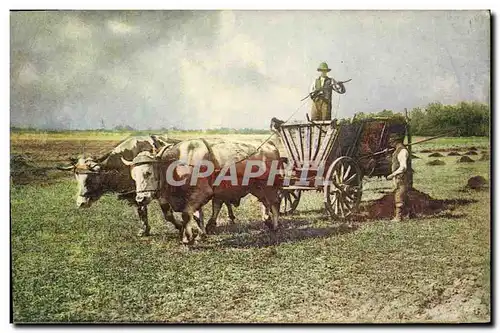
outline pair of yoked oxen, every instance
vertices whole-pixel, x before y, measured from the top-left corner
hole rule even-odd
[[[270,164],[274,162],[281,163],[279,151],[271,141],[258,146],[247,143],[216,139],[197,139],[181,141],[153,135],[131,137],[122,142],[110,152],[98,158],[82,157],[73,160],[71,164],[58,169],[73,171],[78,184],[77,207],[89,207],[105,193],[117,192],[119,199],[124,199],[135,205],[142,224],[140,235],[148,236],[151,230],[148,221],[147,205],[154,199],[158,199],[165,220],[172,222],[179,231],[181,241],[186,244],[191,244],[207,233],[213,231],[223,203],[227,206],[230,219],[234,223],[234,216],[231,205],[239,205],[241,198],[251,193],[261,202],[263,218],[267,226],[274,232],[278,227],[280,179],[278,175],[269,183],[267,173],[249,180],[248,185],[236,185],[223,180],[218,186],[214,186],[214,175],[225,170],[235,170],[240,180],[249,161]],[[200,177],[200,169],[196,170],[201,161],[209,161],[215,165],[215,173],[204,177]],[[211,200],[213,204],[212,215],[205,228],[203,221],[202,207]],[[182,221],[177,221],[174,217],[173,211],[182,213]],[[174,179],[173,183],[182,185],[172,185],[172,181],[166,181],[167,170]],[[196,181],[190,182],[195,175]]]

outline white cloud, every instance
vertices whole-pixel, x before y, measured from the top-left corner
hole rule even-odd
[[[76,17],[66,17],[66,23],[59,31],[59,36],[63,39],[78,41],[89,39],[92,37],[92,31],[90,27],[84,22],[80,19]]]
[[[192,50],[180,59],[179,65],[182,96],[185,100],[183,112],[189,115],[189,120],[205,128],[218,127],[256,127],[263,128],[267,127],[271,117],[276,116],[285,118],[294,111],[298,105],[298,101],[305,92],[301,92],[300,88],[293,85],[286,79],[281,79],[280,75],[286,78],[285,73],[291,69],[277,66],[290,66],[293,71],[291,56],[281,53],[270,58],[266,53],[265,48],[255,37],[255,33],[238,25],[239,17],[233,12],[224,11],[219,13],[220,25],[218,32],[218,37],[211,49],[205,49],[201,52],[196,52]],[[270,76],[268,70],[269,64],[275,64]]]
[[[439,76],[435,77],[433,87],[433,91],[435,100],[439,100],[445,103],[451,102],[456,99],[460,96],[460,86],[458,81],[456,77],[452,75],[447,75],[445,76]]]
[[[39,75],[35,67],[32,63],[28,62],[21,69],[18,75],[17,82],[22,85],[26,85],[38,80],[39,80]]]
[[[108,28],[109,29],[114,33],[116,34],[125,35],[137,32],[138,28],[122,22],[114,20],[108,20],[107,24]]]

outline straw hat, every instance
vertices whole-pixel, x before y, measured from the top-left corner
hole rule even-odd
[[[330,72],[331,70],[328,66],[326,62],[322,62],[318,67],[317,71],[323,72],[322,71]]]

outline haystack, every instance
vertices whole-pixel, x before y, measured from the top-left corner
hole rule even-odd
[[[484,177],[480,176],[474,176],[469,179],[467,183],[467,187],[471,189],[475,189],[476,190],[488,187],[488,183],[486,179]]]
[[[467,156],[461,156],[457,161],[457,163],[469,163],[474,162],[474,160]]]

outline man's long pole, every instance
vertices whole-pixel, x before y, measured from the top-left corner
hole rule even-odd
[[[407,144],[409,155],[409,162],[408,169],[410,170],[409,175],[409,186],[411,190],[413,187],[413,179],[412,158],[412,146],[411,148],[412,142],[410,120],[408,116],[408,111],[406,107],[405,109],[406,130],[407,138]]]

